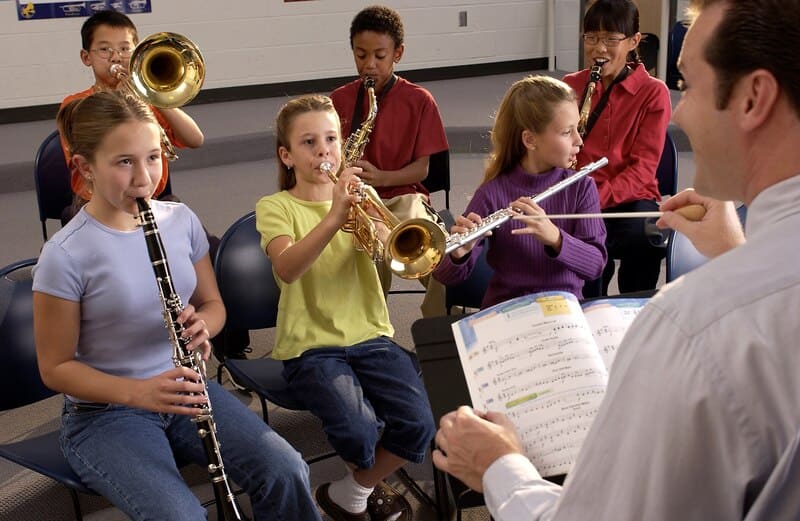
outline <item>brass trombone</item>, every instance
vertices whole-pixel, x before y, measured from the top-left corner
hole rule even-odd
[[[205,76],[205,67],[203,58],[198,48],[191,40],[180,34],[168,32],[160,32],[149,36],[140,42],[132,52],[127,71],[121,64],[113,64],[109,72],[120,81],[123,89],[153,106],[160,108],[176,108],[187,104],[200,92]],[[162,130],[162,145],[167,158],[172,160],[177,158],[174,148]]]

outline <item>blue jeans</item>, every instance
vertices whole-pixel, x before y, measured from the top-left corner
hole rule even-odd
[[[66,459],[86,485],[109,500],[132,519],[168,520],[173,521],[206,519],[206,512],[180,475],[175,460],[195,462],[205,467],[207,460],[195,425],[189,416],[162,414],[117,405],[95,404],[85,405],[66,400],[62,419],[61,442]],[[320,516],[311,497],[307,465],[293,448],[231,394],[214,382],[208,382],[208,392],[217,429],[217,435],[227,475],[247,492],[250,498],[255,519],[319,520]]]
[[[420,376],[416,356],[403,349],[388,338],[380,337],[345,348],[337,347],[312,348],[297,358],[284,361],[284,376],[288,383],[288,390],[307,409],[319,418],[330,443],[342,459],[361,468],[371,468],[375,460],[375,449],[378,443],[389,452],[409,461],[421,463],[435,431],[435,427],[428,398]]]

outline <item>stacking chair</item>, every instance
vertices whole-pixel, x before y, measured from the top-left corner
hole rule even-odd
[[[643,33],[638,48],[642,62],[648,71],[655,71],[657,67],[658,55],[660,44],[658,36],[652,33]]]
[[[665,140],[660,159],[656,171],[656,177],[658,182],[659,192],[662,197],[673,195],[677,192],[678,166],[678,159],[677,150],[672,136],[667,132],[665,135]],[[591,298],[601,296],[602,290],[602,276],[597,279],[586,281],[583,292],[585,298]],[[651,233],[660,240],[661,232],[656,228],[654,223],[644,223],[648,235]],[[667,244],[671,238],[667,237]]]
[[[250,212],[233,223],[222,237],[217,252],[214,267],[219,288],[227,313],[227,325],[237,329],[263,329],[276,327],[280,292],[273,274],[271,262],[260,247],[260,234],[256,228],[255,212]],[[259,400],[264,421],[269,423],[267,401],[288,410],[303,411],[303,406],[287,391],[287,384],[282,374],[283,365],[281,361],[266,357],[255,359],[237,359],[227,358],[220,362],[220,371],[224,366],[237,384],[255,393]],[[421,499],[434,503],[408,475],[402,468],[396,473],[411,491]],[[305,460],[310,464],[336,455],[333,451]]]
[[[51,219],[61,220],[63,210],[72,203],[73,195],[70,184],[70,172],[65,160],[58,131],[54,131],[44,139],[37,152],[34,164],[34,172],[35,188],[40,220],[42,228],[43,240],[46,241],[48,236],[46,220]]]
[[[41,379],[37,362],[33,331],[32,286],[31,268],[38,259],[27,259],[0,269],[0,412],[34,404],[58,394],[45,386]],[[93,490],[84,485],[66,461],[61,450],[59,437],[60,433],[58,427],[21,440],[0,445],[0,457],[65,485],[70,495],[76,520],[83,520],[78,493],[97,495]],[[209,507],[215,501],[207,501],[202,506]],[[179,466],[183,467],[188,463],[179,461]]]
[[[673,231],[672,236],[667,247],[666,262],[666,282],[670,282],[698,267],[708,261],[708,258],[699,252],[685,235],[677,231]],[[736,211],[742,226],[745,226],[747,210],[746,206],[740,205]]]
[[[708,258],[699,252],[685,235],[677,231],[673,231],[669,242],[667,246],[666,263],[666,282],[670,282],[698,267],[708,261]]]
[[[430,194],[443,190],[445,193],[445,208],[449,210],[450,206],[449,194],[451,186],[450,175],[449,149],[433,154],[429,158],[428,176],[421,182]]]
[[[38,368],[33,335],[32,282],[30,270],[37,260],[31,259],[7,266],[0,271],[0,349],[0,410],[4,411],[33,404],[57,394],[45,386],[41,380]],[[81,521],[82,517],[78,493],[95,494],[92,490],[85,487],[64,458],[60,449],[59,430],[56,428],[22,440],[0,445],[0,457],[52,479],[66,486],[70,494],[76,519]]]
[[[658,181],[659,193],[663,196],[675,195],[677,192],[678,166],[678,158],[676,146],[671,135],[667,131],[664,146],[660,160],[656,170],[656,177]]]

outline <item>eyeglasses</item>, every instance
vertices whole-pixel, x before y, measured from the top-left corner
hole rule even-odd
[[[90,51],[97,53],[98,56],[104,59],[110,59],[115,52],[122,58],[128,58],[131,56],[133,49],[126,47],[121,49],[117,49],[110,47],[103,47],[101,48],[93,49]]]
[[[600,41],[607,47],[617,47],[621,42],[632,37],[600,37],[595,34],[585,33],[581,36],[584,42],[590,45],[597,45]]]

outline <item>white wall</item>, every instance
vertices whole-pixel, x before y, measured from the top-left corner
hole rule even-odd
[[[158,31],[171,31],[186,35],[200,47],[206,62],[207,75],[204,88],[215,88],[275,83],[352,75],[354,70],[349,44],[349,24],[355,13],[362,7],[376,1],[336,0],[285,3],[281,0],[152,0],[152,13],[131,15],[141,38]],[[403,16],[406,33],[406,52],[397,70],[431,68],[547,57],[546,39],[546,0],[397,0],[389,4]],[[0,108],[31,106],[60,102],[66,94],[84,89],[93,82],[91,71],[79,62],[80,26],[86,18],[18,21],[15,1],[0,1]],[[565,71],[577,68],[577,39],[580,16],[578,0],[557,0],[555,18],[557,29],[555,43],[558,68]],[[458,26],[460,11],[467,11],[467,27]]]

